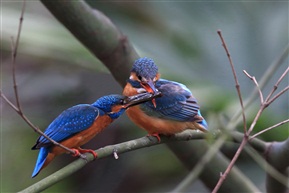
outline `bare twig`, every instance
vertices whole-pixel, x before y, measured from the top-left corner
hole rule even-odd
[[[261,103],[262,105],[264,101],[263,95],[260,88],[258,83],[255,77],[250,75],[249,73],[244,70],[243,71],[245,74],[247,76],[254,82],[258,90]]]
[[[268,131],[275,128],[280,126],[284,124],[289,122],[289,119],[285,120],[276,124],[261,131],[255,134],[248,139],[250,140]]]
[[[284,78],[288,72],[289,71],[289,67],[287,67],[287,68],[284,72],[280,77],[274,86],[272,90],[266,99],[266,101],[270,101],[269,100],[273,94],[277,89],[280,83]]]
[[[32,123],[25,115],[22,110],[17,108],[2,92],[0,89],[0,96],[6,101],[8,105],[14,109],[20,116],[34,131],[43,136],[47,139],[53,144],[57,146],[59,146],[71,153],[74,154],[75,152],[75,151],[62,145],[52,139],[45,134]],[[83,155],[80,156],[83,157]]]
[[[274,103],[274,99],[275,100],[287,91],[288,91],[289,87],[288,85],[287,87],[286,87],[278,93],[271,99],[267,102],[267,105],[270,105],[273,101]]]
[[[272,90],[268,96],[266,98],[264,102],[263,95],[259,88],[260,100],[262,101],[261,106],[256,115],[247,132],[244,133],[244,137],[238,149],[230,163],[223,175],[222,174],[212,193],[217,193],[217,192],[221,186],[234,165],[243,149],[247,143],[248,142],[250,133],[252,132],[257,122],[265,108],[269,106],[272,102],[286,92],[289,88],[289,86],[288,86],[277,94],[270,100],[270,98],[277,89],[279,84],[288,72],[289,70],[289,66],[280,77],[274,86]],[[228,51],[227,47],[221,33],[221,31],[217,31],[220,37],[230,62],[231,66],[232,66],[234,65],[231,61],[230,55]],[[251,79],[252,79],[257,86],[259,85],[255,78],[250,75],[245,71],[243,72]],[[238,95],[241,102],[241,95],[237,86],[238,85],[237,80],[235,79],[236,83],[237,91],[238,89]],[[244,120],[244,109],[242,105],[243,122]],[[233,72],[234,76],[236,78],[235,71],[233,67],[232,67]],[[245,121],[244,124],[246,124]]]
[[[16,58],[19,44],[20,36],[22,28],[23,20],[24,20],[24,16],[26,5],[26,0],[23,0],[23,4],[21,14],[19,21],[19,25],[17,35],[16,42],[14,43],[13,37],[11,37],[12,55],[12,68],[13,80],[14,90],[17,106],[20,111],[21,112],[22,112],[21,109],[18,91],[17,87],[17,83],[15,74],[16,70],[15,68],[16,62]]]
[[[262,76],[258,83],[260,90],[264,88],[268,83],[271,78],[276,71],[283,63],[285,61],[289,54],[289,44],[287,44],[285,48],[281,54],[273,61],[265,72]],[[237,124],[239,124],[238,118],[241,115],[242,111],[241,109],[238,109],[235,114],[231,117],[231,121],[229,122],[230,127],[228,128],[235,128]],[[255,100],[258,90],[259,89],[255,88],[250,95],[244,102],[244,108],[245,108],[251,105],[251,103]]]
[[[224,39],[222,35],[221,30],[218,30],[217,32],[221,40],[222,44],[222,45],[224,48],[230,63],[234,78],[236,84],[236,88],[238,95],[240,103],[242,110],[242,114],[244,130],[244,134],[246,135],[247,131],[246,120],[244,107],[241,93],[240,87],[236,73],[233,62],[231,56]]]
[[[5,96],[1,89],[0,90],[0,95],[8,105],[14,109],[20,116],[34,131],[43,136],[53,144],[61,147],[67,151],[75,155],[75,151],[71,149],[60,144],[49,137],[45,134],[32,123],[24,114],[21,107],[19,97],[17,86],[16,75],[15,70],[16,72],[16,62],[17,52],[19,45],[19,43],[24,16],[26,2],[27,1],[23,0],[22,12],[21,13],[18,30],[17,37],[15,43],[13,37],[11,37],[12,57],[12,68],[13,84],[14,92],[16,100],[16,106]],[[80,157],[84,158],[85,156],[81,154]]]

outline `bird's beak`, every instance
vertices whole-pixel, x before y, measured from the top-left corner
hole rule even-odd
[[[146,93],[142,93],[128,97],[124,100],[123,107],[125,108],[129,108],[129,107],[137,105],[148,101],[153,100],[157,97],[160,97],[161,95],[161,93],[157,91],[155,93],[151,93],[147,92]]]
[[[159,91],[155,88],[155,86],[153,80],[149,79],[150,80],[144,81],[141,82],[141,86],[148,92],[153,94]]]
[[[150,80],[143,82],[145,81],[141,82],[141,86],[145,88],[144,89],[149,93],[153,93],[152,94],[158,93],[158,91],[155,87],[153,80],[149,79]],[[151,100],[155,108],[156,108],[156,103],[154,98]]]

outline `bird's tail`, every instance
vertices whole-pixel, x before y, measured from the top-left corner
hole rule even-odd
[[[49,154],[49,148],[45,147],[41,147],[38,156],[34,170],[32,174],[32,178],[33,178],[38,175],[38,174],[41,170],[42,169],[47,165],[48,165],[49,161],[50,163],[51,161],[54,157],[53,155]]]
[[[198,111],[198,115],[203,118],[202,120],[197,122],[199,124],[200,128],[199,129],[204,132],[204,131],[208,130],[208,125],[206,121],[202,116],[200,112],[201,111]]]

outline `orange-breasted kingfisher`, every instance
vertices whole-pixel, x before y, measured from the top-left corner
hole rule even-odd
[[[145,92],[153,93],[160,92],[162,96],[128,109],[126,112],[129,118],[137,125],[147,131],[149,135],[155,136],[160,141],[159,134],[168,135],[172,135],[183,131],[186,129],[199,130],[205,132],[208,130],[208,126],[200,111],[200,107],[197,103],[196,99],[188,88],[184,85],[180,83],[164,79],[160,79],[160,73],[158,72],[158,68],[152,59],[144,57],[136,60],[133,65],[130,76],[123,91],[123,95],[130,96],[140,93]]]
[[[143,102],[150,100],[156,96],[150,93],[142,93],[130,97],[126,97],[121,95],[110,95],[102,97],[92,104],[80,104],[67,109],[60,114],[47,128],[44,132],[47,136],[59,143],[75,151],[74,156],[78,156],[82,153],[91,152],[96,159],[97,155],[96,152],[90,149],[81,149],[80,147],[92,139],[96,135],[108,126],[112,122],[125,112],[128,108]],[[43,136],[40,136],[35,144],[32,148],[32,150],[36,149],[40,149],[34,170],[32,174],[32,178],[34,177],[53,160],[55,156],[68,152],[64,149],[58,146],[53,145],[48,139]]]

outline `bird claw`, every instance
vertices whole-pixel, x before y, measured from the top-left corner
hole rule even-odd
[[[159,143],[160,141],[161,143],[161,139],[158,133],[154,133],[152,134],[148,134],[147,136],[150,140],[150,137],[156,137]]]
[[[81,154],[78,149],[76,149],[72,148],[71,150],[75,151],[74,152],[72,155],[73,157],[77,157],[81,155]]]
[[[97,157],[97,153],[94,151],[90,149],[84,149],[78,148],[80,149],[74,149],[73,147],[72,151],[73,149],[75,153],[73,154],[72,155],[72,156],[77,157],[79,157],[87,161],[88,162],[87,156],[83,153],[89,153],[93,154],[95,160]]]

